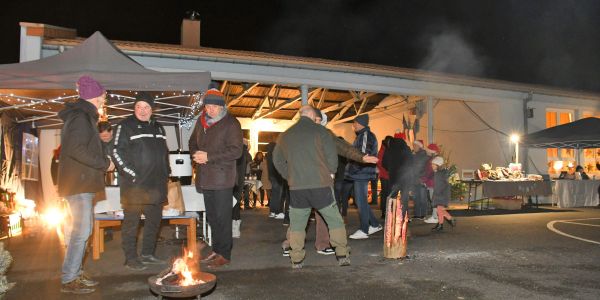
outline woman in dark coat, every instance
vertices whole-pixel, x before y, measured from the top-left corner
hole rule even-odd
[[[454,218],[449,214],[446,208],[448,206],[451,195],[451,187],[448,181],[449,170],[441,167],[445,161],[439,155],[431,160],[432,167],[435,173],[434,176],[434,187],[432,200],[433,204],[437,209],[438,218],[438,222],[435,227],[432,228],[432,231],[436,231],[438,232],[443,230],[443,224],[446,218],[453,228],[456,223]]]
[[[389,184],[391,187],[389,193],[389,197],[396,197],[398,192],[401,192],[403,209],[403,215],[406,214],[408,207],[408,195],[410,187],[414,184],[413,167],[413,156],[411,150],[402,138],[393,138],[389,143],[383,156],[383,167],[389,172]]]

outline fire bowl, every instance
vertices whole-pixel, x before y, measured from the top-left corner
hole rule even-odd
[[[200,280],[204,281],[204,283],[193,285],[188,286],[170,285],[160,285],[156,283],[158,276],[153,276],[148,279],[148,283],[152,291],[157,294],[161,296],[172,298],[184,298],[197,297],[202,294],[210,290],[215,286],[216,282],[216,277],[214,274],[201,272],[195,277]]]

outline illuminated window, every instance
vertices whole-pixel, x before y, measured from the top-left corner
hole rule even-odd
[[[548,170],[550,174],[559,173],[559,170],[555,170],[552,166],[554,161],[575,161],[575,151],[572,149],[567,149],[547,148],[547,159],[550,166]],[[548,109],[546,113],[546,128],[552,127],[569,123],[573,121],[573,111],[568,110]]]
[[[600,148],[592,148],[588,149],[583,149],[583,159],[581,163],[586,173],[594,173],[599,174],[600,172],[596,167],[596,162],[600,160]],[[600,113],[594,113],[586,111],[582,113],[582,118],[595,117],[600,119]]]

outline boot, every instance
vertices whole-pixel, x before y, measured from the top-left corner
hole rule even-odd
[[[431,231],[438,232],[443,230],[443,223],[437,223],[436,226],[431,229]]]
[[[451,218],[453,219],[446,219],[447,222],[451,224],[450,225],[454,228],[456,226],[456,222],[455,218]]]

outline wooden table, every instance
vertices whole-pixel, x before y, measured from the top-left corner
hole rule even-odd
[[[99,260],[101,252],[104,252],[104,228],[111,227],[120,226],[123,220],[123,217],[110,214],[95,214],[93,229],[92,240],[93,260]],[[187,233],[187,249],[196,252],[196,218],[199,216],[193,212],[188,212],[180,216],[163,216],[163,219],[169,220],[169,224],[176,225],[183,225],[188,226]]]

